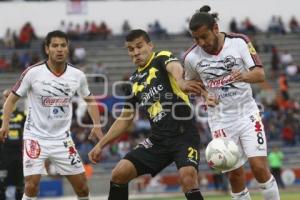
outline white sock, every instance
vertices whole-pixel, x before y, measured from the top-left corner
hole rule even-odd
[[[88,196],[84,197],[77,197],[78,200],[89,200],[91,198]]]
[[[259,187],[263,195],[264,199],[265,200],[280,200],[280,197],[278,188],[277,183],[274,177],[272,175],[271,178],[265,183],[259,183]]]
[[[250,194],[247,188],[244,189],[244,190],[238,193],[231,193],[232,199],[233,200],[251,200]]]
[[[8,186],[5,192],[6,200],[15,200],[16,188],[16,186]]]
[[[23,200],[37,200],[37,197],[29,197],[25,195],[25,194],[24,192],[22,199]]]

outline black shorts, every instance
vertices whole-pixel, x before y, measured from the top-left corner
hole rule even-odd
[[[7,186],[11,185],[18,186],[22,186],[24,178],[23,173],[23,172],[22,153],[8,152],[2,152],[1,160],[2,159],[3,159],[1,163],[0,169],[1,171],[3,170],[6,177],[4,177],[4,184]]]
[[[161,171],[166,167],[175,161],[178,170],[179,168],[186,166],[193,166],[198,171],[199,159],[200,138],[198,134],[185,133],[185,134],[164,140],[164,144],[152,143],[151,138],[152,137],[148,138],[134,149],[127,154],[124,158],[132,162],[137,170],[138,176],[146,174],[150,174],[154,176]]]

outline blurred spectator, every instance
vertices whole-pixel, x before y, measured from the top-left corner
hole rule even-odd
[[[298,69],[299,71],[299,66],[295,65],[297,64],[292,63],[292,64],[287,65],[285,69],[285,71],[288,77],[294,77],[299,73]]]
[[[237,23],[235,18],[231,18],[233,19],[231,20],[229,26],[230,32],[239,33],[239,31]]]
[[[20,58],[20,62],[22,69],[23,70],[29,66],[31,62],[31,57],[29,53],[29,51],[28,53],[27,51],[23,53]]]
[[[269,165],[271,169],[271,173],[272,173],[276,181],[281,188],[285,188],[285,186],[281,178],[281,170],[283,165],[283,161],[284,155],[282,151],[277,147],[273,147],[271,151],[268,156]]]
[[[294,146],[296,142],[296,137],[294,128],[293,130],[292,122],[290,122],[287,118],[286,120],[283,125],[284,125],[283,129],[282,130],[282,138],[284,142],[285,145],[288,146]]]
[[[283,73],[281,73],[281,74],[278,81],[279,81],[279,85],[280,95],[282,99],[286,101],[287,100],[289,100],[289,96],[288,92],[289,86],[288,88],[288,83],[286,75]]]
[[[281,18],[281,17],[272,16],[272,17],[269,23],[268,30],[269,33],[278,34],[285,34],[285,30],[283,22]]]
[[[20,58],[18,52],[14,51],[11,57],[10,64],[13,71],[18,71],[22,69],[21,67],[21,63]]]
[[[86,49],[82,46],[78,46],[74,48],[74,58],[73,62],[75,62],[72,64],[81,64],[85,62],[86,56]]]
[[[122,29],[122,33],[123,35],[127,35],[128,33],[131,29],[131,27],[128,20],[126,20],[123,22]]]
[[[168,36],[167,31],[167,30],[163,28],[158,20],[155,20],[154,24],[153,25],[149,24],[148,26],[148,30],[149,34],[156,38],[160,39],[162,38],[166,38]]]
[[[111,29],[108,28],[107,24],[103,21],[102,21],[99,26],[98,29],[98,33],[101,39],[105,40],[109,38],[107,37],[110,37],[112,33]]]
[[[286,50],[281,54],[280,58],[280,62],[281,64],[284,68],[288,65],[293,63],[294,61],[292,54],[287,50]]]
[[[98,33],[98,29],[96,23],[93,21],[90,26],[90,31],[89,36],[90,34],[89,39],[93,39],[97,38]]]
[[[271,74],[272,74],[271,78],[273,79],[277,77],[278,75],[280,60],[280,59],[277,48],[274,46],[272,49],[271,54],[272,52],[271,59],[271,71],[272,69]]]
[[[104,80],[103,76],[104,77],[106,77],[106,66],[100,61],[99,61],[93,65],[92,68],[93,74],[95,75],[94,80],[96,82],[103,82]]]
[[[3,54],[0,58],[0,73],[8,71],[9,67],[10,67],[8,62],[5,56]]]
[[[35,31],[30,22],[27,22],[21,29],[19,37],[19,44],[22,49],[22,47],[26,48],[30,47],[31,41],[37,38],[36,33],[35,35]]]
[[[39,52],[34,51],[31,56],[31,62],[30,60],[29,66],[33,65],[39,62],[40,62],[40,57],[38,53]]]
[[[4,46],[7,48],[11,48],[9,49],[14,48],[15,48],[15,41],[13,33],[10,28],[7,28],[6,32],[3,38]]]
[[[294,33],[299,33],[300,31],[300,27],[298,22],[296,18],[294,17],[296,16],[292,16],[292,17],[289,22],[289,27],[291,32]]]
[[[68,32],[68,27],[66,25],[64,20],[61,20],[60,24],[58,28],[58,30],[59,30],[66,33]]]
[[[256,34],[258,30],[257,30],[256,26],[252,23],[248,17],[242,22],[242,31],[243,33],[248,35],[255,34]]]

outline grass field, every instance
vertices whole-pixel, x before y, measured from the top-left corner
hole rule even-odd
[[[281,200],[300,200],[300,192],[281,192]],[[228,196],[221,195],[215,196],[216,195],[211,195],[209,196],[204,196],[205,200],[229,200],[231,199],[230,196],[226,195]],[[155,198],[148,198],[143,200],[187,200],[183,197],[168,197],[162,198],[159,197]],[[252,199],[253,200],[263,200],[262,196],[258,193],[256,194],[251,195]]]

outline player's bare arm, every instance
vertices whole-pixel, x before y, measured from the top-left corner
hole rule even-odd
[[[108,131],[104,136],[89,153],[89,158],[91,162],[95,164],[95,163],[99,162],[101,158],[101,154],[102,150],[105,146],[125,132],[127,129],[131,124],[134,118],[135,113],[134,109],[123,109],[121,114]]]
[[[100,118],[98,106],[96,101],[94,97],[95,96],[89,96],[83,99],[86,101],[87,105],[88,112],[93,122],[93,127],[89,136],[89,139],[91,139],[95,136],[100,140],[103,136],[102,130],[101,129]]]
[[[11,114],[13,111],[15,107],[17,102],[19,99],[19,97],[11,92],[6,100],[4,104],[3,111],[3,118],[2,125],[0,131],[0,141],[4,142],[8,134],[9,130],[9,123]]]
[[[167,70],[175,79],[182,91],[186,93],[191,93],[195,94],[200,95],[202,90],[202,83],[198,81],[192,80],[185,80],[183,79],[183,75],[184,71],[183,68],[179,62],[174,61],[169,63],[168,63],[166,67]]]
[[[260,83],[265,81],[265,73],[263,68],[259,66],[254,66],[256,67],[250,68],[252,69],[246,72],[243,72],[243,73],[237,70],[233,70],[232,73],[232,77],[234,81],[234,82],[238,82],[255,83]]]

